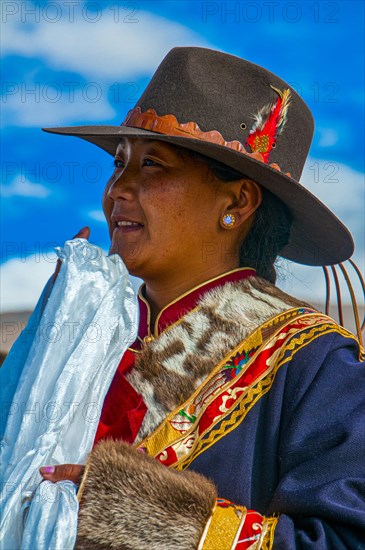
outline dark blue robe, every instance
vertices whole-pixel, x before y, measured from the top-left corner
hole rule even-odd
[[[277,373],[270,391],[261,397],[238,426],[197,457],[189,467],[213,480],[217,487],[219,496],[257,511],[266,516],[280,515],[274,535],[274,550],[279,549],[365,549],[365,364],[359,360],[359,347],[355,340],[334,331],[318,337],[300,349]]]

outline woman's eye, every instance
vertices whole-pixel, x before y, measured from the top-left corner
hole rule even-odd
[[[155,165],[158,166],[159,164],[155,161],[151,159],[147,158],[145,160],[144,158],[144,163],[150,163],[152,164],[147,164],[147,166],[151,166]]]
[[[118,159],[114,159],[114,163],[113,163],[115,168],[123,168],[124,163],[120,160]]]

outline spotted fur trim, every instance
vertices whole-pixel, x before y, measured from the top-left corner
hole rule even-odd
[[[227,283],[204,294],[198,305],[198,309],[188,313],[180,323],[167,330],[156,340],[144,345],[143,349],[136,362],[135,368],[126,376],[137,392],[141,394],[148,409],[135,443],[139,442],[156,429],[168,413],[174,410],[190,396],[223,357],[253,331],[268,319],[294,307],[311,307],[286,294],[262,278],[252,276],[242,281]]]

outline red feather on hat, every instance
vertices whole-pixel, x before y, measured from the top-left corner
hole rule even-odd
[[[276,102],[265,106],[254,116],[255,122],[245,143],[250,146],[252,152],[261,154],[265,163],[268,163],[271,150],[275,146],[277,137],[282,131],[287,119],[287,111],[290,104],[290,100],[291,94],[289,89],[282,91],[272,86],[271,87],[279,96]]]

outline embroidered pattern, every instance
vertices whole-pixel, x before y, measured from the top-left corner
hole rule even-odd
[[[199,545],[198,550],[250,550],[261,548],[261,544],[267,537],[269,531],[272,532],[272,528],[276,524],[277,518],[265,518],[257,512],[252,510],[248,510],[243,506],[237,505],[225,499],[218,498],[215,506],[206,526]]]
[[[324,333],[334,332],[338,332],[335,322],[314,327],[310,332],[302,333],[297,339],[293,338],[282,350],[282,354],[272,371],[270,372],[247,392],[239,402],[238,405],[227,418],[222,417],[222,421],[215,430],[213,425],[211,430],[207,431],[200,439],[196,441],[194,452],[185,456],[185,460],[177,465],[177,469],[186,469],[197,456],[209,448],[217,441],[235,429],[244,419],[248,413],[261,397],[269,391],[275,378],[278,369],[285,363],[291,359],[296,352],[316,338],[320,336]]]
[[[237,346],[212,372],[206,380],[181,408],[170,414],[155,431],[140,444],[140,448],[156,458],[165,465],[179,469],[185,469],[199,454],[237,426],[260,397],[269,390],[279,367],[291,358],[293,353],[324,331],[334,331],[338,325],[330,318],[306,308],[298,308],[284,313],[268,321]],[[313,326],[312,332],[306,331]]]

